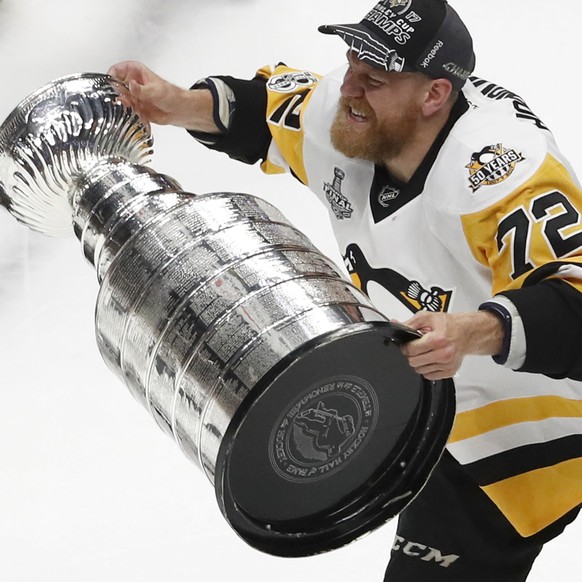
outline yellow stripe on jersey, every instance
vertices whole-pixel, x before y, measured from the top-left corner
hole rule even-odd
[[[582,401],[569,399],[557,396],[539,396],[537,397],[510,399],[492,403],[480,408],[458,413],[448,442],[452,444],[467,439],[501,428],[519,423],[540,421],[549,418],[569,418],[582,417]]]
[[[562,462],[554,466],[535,470],[482,488],[513,525],[521,536],[527,537],[537,533],[579,505],[582,501],[582,459],[578,458]]]
[[[537,533],[564,515],[582,502],[582,458],[576,458],[559,463],[555,465],[534,470],[482,487],[484,491],[513,525],[520,535],[526,537]],[[541,421],[550,418],[582,418],[582,401],[569,399],[557,396],[540,396],[536,397],[511,399],[492,403],[479,409],[458,413],[449,440],[449,444],[457,443],[505,427],[522,423]]]
[[[267,122],[275,144],[278,148],[282,158],[297,178],[304,184],[308,183],[307,173],[303,161],[303,149],[304,133],[302,127],[303,112],[316,86],[316,82],[308,82],[310,77],[314,80],[321,79],[318,75],[280,65],[274,69],[264,68],[260,70],[258,74],[272,79],[285,79],[287,74],[290,83],[267,83]],[[276,163],[280,160],[267,158],[261,165],[261,169],[268,174],[274,174],[286,172],[287,168]],[[293,83],[293,75],[305,75],[308,79],[305,83]]]
[[[461,217],[466,239],[476,260],[493,271],[492,294],[506,290],[520,288],[526,279],[537,267],[562,259],[582,265],[582,222],[576,208],[582,208],[582,191],[573,181],[566,168],[549,153],[539,170],[517,190],[483,211]],[[570,278],[569,282],[582,292],[582,281]]]

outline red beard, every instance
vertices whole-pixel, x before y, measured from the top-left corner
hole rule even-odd
[[[364,99],[349,99],[342,96],[338,104],[338,109],[331,128],[331,140],[334,147],[348,157],[380,163],[398,156],[411,139],[418,125],[418,107],[412,104],[379,122],[374,112]],[[366,117],[366,121],[360,125],[349,120],[350,112],[352,107]]]

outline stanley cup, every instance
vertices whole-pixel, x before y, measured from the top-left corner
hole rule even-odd
[[[397,345],[415,336],[410,331],[391,323],[273,205],[247,194],[215,193],[199,195],[183,192],[177,182],[144,166],[153,150],[149,127],[131,108],[127,87],[104,74],[78,74],[55,80],[21,102],[0,128],[0,202],[22,223],[41,233],[58,236],[75,232],[87,260],[94,265],[100,286],[96,310],[96,340],[103,358],[160,426],[213,483],[222,515],[246,542],[264,552],[285,556],[302,556],[330,550],[352,541],[398,514],[421,489],[443,450],[454,416],[454,389],[451,381],[429,382],[411,371]]]

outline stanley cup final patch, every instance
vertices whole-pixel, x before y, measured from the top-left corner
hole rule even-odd
[[[332,183],[325,182],[323,188],[324,192],[333,212],[338,220],[348,219],[352,217],[353,209],[347,197],[342,192],[342,182],[345,178],[346,175],[344,171],[336,167],[334,170],[334,177]]]
[[[474,153],[471,158],[471,163],[466,166],[470,173],[469,180],[472,191],[475,192],[483,186],[489,186],[501,183],[510,177],[519,162],[525,161],[523,155],[512,149],[504,148],[500,142],[499,144],[486,146],[479,152]]]

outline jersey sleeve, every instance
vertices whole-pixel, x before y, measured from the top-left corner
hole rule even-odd
[[[492,295],[507,298],[517,311],[524,333],[524,357],[519,371],[542,373],[552,377],[582,379],[582,250],[582,192],[567,166],[548,152],[539,169],[526,181],[506,196],[483,210],[462,216],[463,228],[473,256],[492,273]]]
[[[313,93],[321,77],[313,72],[297,69],[293,69],[284,65],[280,65],[274,68],[266,67],[260,70],[258,74],[267,77],[267,99],[266,120],[272,139],[267,155],[260,168],[266,173],[277,173],[290,172],[304,184],[308,182],[303,157],[303,145],[305,133],[303,124],[304,114]]]
[[[303,111],[321,76],[308,71],[290,68],[283,64],[261,68],[252,80],[243,80],[225,76],[212,76],[197,82],[192,89],[203,87],[210,89],[214,99],[214,119],[221,132],[218,136],[192,131],[188,132],[208,148],[226,153],[233,159],[251,164],[261,161],[261,169],[268,174],[289,172],[306,184],[306,174],[303,162]]]
[[[250,80],[243,80],[227,76],[215,76],[200,80],[191,89],[207,88],[211,91],[214,102],[213,118],[221,131],[219,135],[210,134],[188,130],[189,134],[210,149],[225,153],[233,159],[252,165],[258,161],[266,158],[271,138],[265,119],[266,103],[266,79],[262,76],[258,75]],[[225,116],[224,111],[228,112]]]

